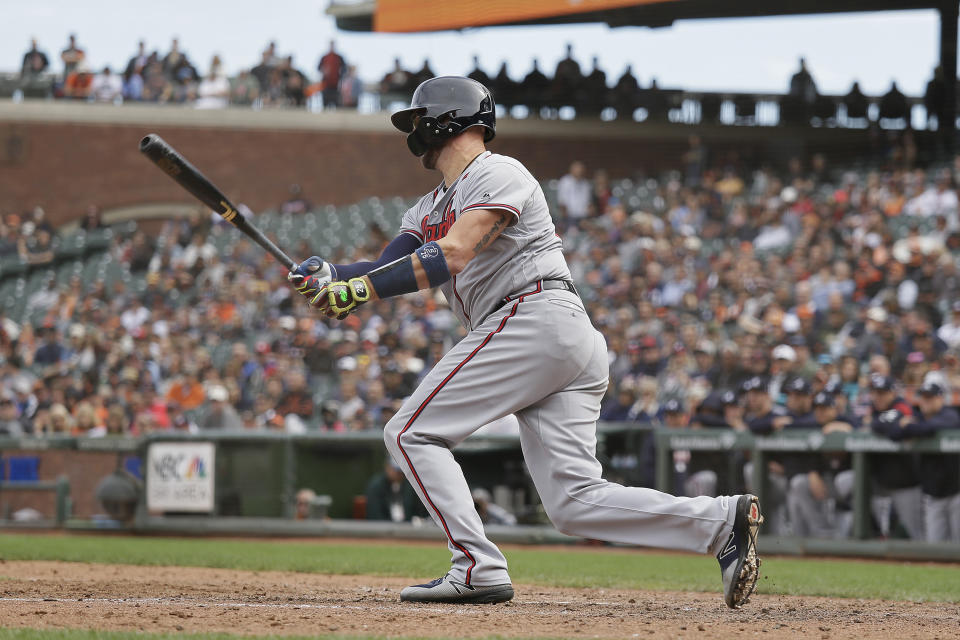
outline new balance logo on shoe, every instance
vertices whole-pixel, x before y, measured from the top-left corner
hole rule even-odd
[[[728,556],[733,553],[737,553],[737,547],[735,538],[733,534],[731,534],[725,547],[721,551],[718,555],[718,560],[722,561]]]

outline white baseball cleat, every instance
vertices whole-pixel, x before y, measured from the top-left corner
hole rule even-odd
[[[717,556],[721,569],[725,603],[731,608],[738,608],[747,602],[754,590],[759,577],[760,560],[756,550],[756,543],[759,527],[763,520],[760,510],[758,497],[750,494],[746,494],[739,497],[736,509],[736,515],[733,529],[726,544]]]
[[[482,586],[470,585],[454,580],[448,574],[428,583],[406,587],[401,592],[401,601],[412,602],[435,603],[472,604],[497,603],[509,601],[514,597],[514,591],[510,583],[496,585]]]

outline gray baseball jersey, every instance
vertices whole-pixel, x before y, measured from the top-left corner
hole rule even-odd
[[[732,529],[737,501],[726,497],[676,497],[649,489],[626,487],[605,481],[596,456],[596,422],[608,379],[607,349],[603,336],[593,327],[579,297],[567,289],[544,289],[541,280],[571,278],[544,197],[536,179],[516,160],[487,152],[478,157],[445,193],[441,187],[428,194],[404,216],[401,230],[427,242],[444,237],[458,217],[478,209],[500,209],[512,212],[515,221],[444,288],[453,309],[471,331],[441,359],[383,429],[386,446],[447,538],[452,555],[451,579],[471,585],[494,585],[510,582],[505,557],[486,537],[467,482],[450,449],[482,426],[512,413],[518,418],[523,455],[546,512],[558,529],[572,535],[638,545],[717,553]]]
[[[441,186],[426,195],[403,216],[401,232],[410,233],[425,243],[444,237],[458,217],[472,210],[482,209],[507,211],[514,217],[511,225],[500,234],[490,246],[470,261],[464,270],[441,287],[454,312],[467,328],[472,329],[480,324],[489,312],[506,296],[542,279],[571,279],[570,273],[562,254],[562,243],[555,230],[541,186],[520,162],[512,158],[487,151],[478,156],[465,170],[459,179],[446,190]]]

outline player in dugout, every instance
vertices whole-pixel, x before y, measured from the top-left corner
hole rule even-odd
[[[440,171],[443,180],[404,214],[399,232],[376,261],[333,265],[314,255],[287,276],[294,287],[328,317],[345,318],[361,304],[439,286],[468,334],[443,356],[385,427],[384,442],[439,527],[446,533],[453,564],[441,578],[401,590],[401,601],[447,603],[497,603],[515,596],[504,555],[486,536],[468,485],[450,450],[481,426],[513,413],[519,421],[522,452],[548,517],[564,533],[599,540],[712,554],[719,559],[725,604],[736,609],[747,601],[760,575],[755,541],[762,518],[756,496],[678,497],[646,488],[626,487],[604,480],[596,454],[596,424],[609,375],[606,341],[593,326],[574,285],[541,185],[519,161],[485,149],[495,134],[495,105],[489,89],[469,78],[448,76],[429,79],[416,88],[410,107],[392,114],[392,124],[407,135],[407,146],[426,169]]]

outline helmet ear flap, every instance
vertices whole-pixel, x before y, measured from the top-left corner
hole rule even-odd
[[[417,157],[423,156],[430,147],[426,140],[423,137],[419,129],[415,129],[407,137],[407,145],[410,151]]]

